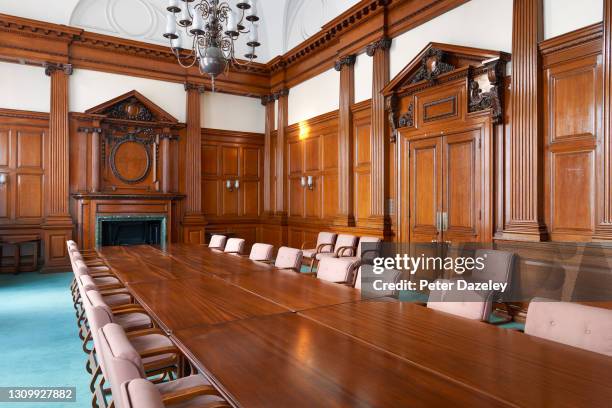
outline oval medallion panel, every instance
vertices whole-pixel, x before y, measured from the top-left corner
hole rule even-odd
[[[125,140],[116,144],[111,151],[110,161],[112,171],[117,178],[126,183],[132,184],[137,183],[145,179],[149,173],[151,161],[149,150],[145,144],[132,140]]]

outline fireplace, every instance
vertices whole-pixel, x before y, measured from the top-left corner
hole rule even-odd
[[[96,225],[96,246],[141,245],[145,244],[165,246],[166,240],[166,215],[98,215]]]

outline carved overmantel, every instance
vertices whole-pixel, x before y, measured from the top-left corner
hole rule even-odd
[[[502,123],[504,102],[503,97],[503,80],[507,63],[510,59],[510,55],[504,52],[494,51],[437,43],[430,43],[383,89],[391,134],[391,141],[394,142],[397,136],[398,129],[418,127],[423,123],[444,119],[444,114],[440,116],[428,116],[427,109],[437,105],[417,106],[416,95],[433,87],[442,86],[451,82],[463,80],[465,88],[465,103],[467,115],[480,114],[484,111],[489,112],[494,124]],[[449,116],[458,107],[459,101],[449,99],[437,101],[438,105],[449,104]]]
[[[74,165],[81,170],[74,175],[70,193],[74,201],[73,213],[77,226],[77,236],[82,247],[91,247],[95,242],[96,217],[112,214],[155,214],[163,216],[167,221],[171,231],[176,227],[178,210],[177,201],[183,200],[185,196],[179,193],[179,138],[185,125],[136,91],[132,91],[92,108],[83,113],[72,113],[74,150],[82,152]]]
[[[176,148],[172,145],[179,139],[178,132],[183,126],[173,117],[136,91],[132,91],[88,110],[84,114],[78,115],[79,123],[78,132],[90,138],[90,178],[86,191],[93,193],[103,192],[140,194],[169,193],[176,191],[176,186],[173,186],[172,177],[175,171],[172,161],[173,152]]]

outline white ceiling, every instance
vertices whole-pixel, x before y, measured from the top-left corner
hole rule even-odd
[[[55,0],[51,2],[36,0],[0,0],[0,13],[2,13],[82,28],[89,31],[135,40],[164,45],[169,44],[162,36],[165,27],[164,16],[167,0]],[[260,17],[260,41],[262,45],[257,51],[259,57],[257,61],[265,63],[276,56],[281,55],[318,31],[320,27],[360,1],[358,0],[257,0]],[[229,0],[231,4],[237,0]]]

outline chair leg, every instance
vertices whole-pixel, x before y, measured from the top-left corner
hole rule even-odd
[[[100,366],[98,366],[92,375],[92,378],[90,382],[90,388],[91,392],[95,394],[96,390],[96,383],[98,379],[101,374],[101,370]]]
[[[311,258],[310,262],[310,266],[309,273],[313,273],[312,272],[314,266],[314,263],[316,258],[316,254],[315,257]]]
[[[83,350],[86,354],[90,354],[92,351],[92,349],[88,349],[87,346],[87,345],[92,338],[91,331],[88,331],[87,335],[84,341],[83,342],[82,348]]]

